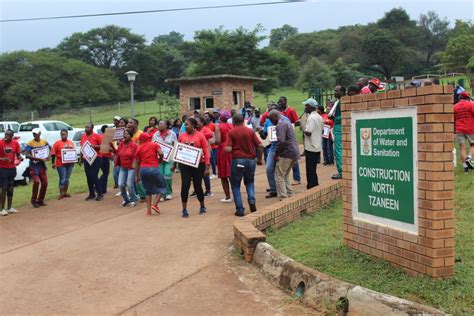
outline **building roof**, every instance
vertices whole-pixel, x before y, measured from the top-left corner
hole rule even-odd
[[[228,74],[222,74],[218,75],[199,76],[193,77],[184,77],[178,78],[166,79],[165,82],[170,83],[192,82],[193,81],[213,80],[220,79],[236,79],[254,81],[263,81],[267,80],[266,78],[249,76],[234,75]]]

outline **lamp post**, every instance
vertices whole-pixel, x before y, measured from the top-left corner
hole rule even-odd
[[[127,76],[128,80],[130,83],[131,101],[131,116],[133,117],[135,116],[134,107],[134,83],[135,79],[138,74],[137,72],[133,71],[129,71],[124,74]]]

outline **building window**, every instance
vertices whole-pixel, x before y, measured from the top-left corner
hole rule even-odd
[[[240,91],[233,91],[233,105],[236,106],[240,107],[242,106],[241,102],[242,98],[242,92]]]
[[[192,97],[194,98],[189,98],[189,109],[193,111],[196,110],[200,110],[201,108],[201,99],[198,97]]]
[[[213,97],[205,97],[204,100],[205,104],[205,108],[207,109],[211,109],[214,108],[214,101]]]

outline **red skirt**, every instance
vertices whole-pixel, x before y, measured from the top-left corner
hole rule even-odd
[[[217,161],[218,177],[221,178],[226,178],[230,177],[231,173],[231,171],[232,153],[226,153],[224,149],[226,147],[224,146],[219,146],[217,156]]]

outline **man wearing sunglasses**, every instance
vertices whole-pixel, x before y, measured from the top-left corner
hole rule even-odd
[[[20,156],[21,151],[19,143],[12,138],[14,134],[12,130],[7,130],[4,135],[4,139],[0,140],[0,177],[1,199],[1,210],[0,215],[5,216],[11,213],[17,213],[18,211],[12,207],[14,184],[14,180],[16,176],[16,168],[15,157],[17,161],[21,161],[24,159]],[[7,208],[5,208],[6,200],[7,202]]]

